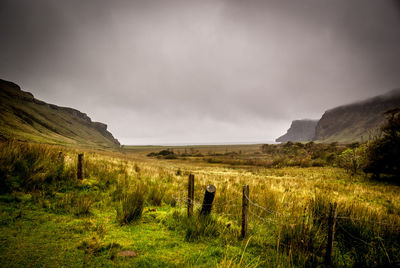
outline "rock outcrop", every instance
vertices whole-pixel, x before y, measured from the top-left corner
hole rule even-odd
[[[289,142],[287,141],[297,142],[310,141],[313,139],[315,135],[315,131],[318,120],[304,119],[302,120],[296,120],[292,121],[292,123],[286,134],[276,139],[276,142]]]

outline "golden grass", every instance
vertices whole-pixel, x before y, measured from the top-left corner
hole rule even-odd
[[[132,186],[146,184],[149,192],[157,188],[156,196],[161,191],[161,206],[176,206],[183,209],[187,195],[188,174],[195,174],[195,208],[200,207],[206,185],[211,184],[216,185],[217,191],[213,207],[213,213],[221,224],[232,225],[233,230],[239,230],[241,210],[242,186],[248,184],[250,188],[250,218],[249,235],[253,238],[248,247],[256,247],[274,254],[275,261],[280,264],[295,262],[299,264],[315,263],[323,253],[325,240],[326,218],[329,208],[329,203],[338,202],[338,242],[344,250],[336,261],[340,265],[351,263],[355,265],[363,259],[357,255],[358,243],[347,245],[347,239],[368,243],[368,247],[360,251],[364,256],[376,247],[383,252],[391,251],[387,254],[390,265],[399,261],[398,250],[392,247],[397,243],[378,239],[391,238],[395,241],[400,235],[400,186],[368,180],[364,175],[351,175],[343,169],[335,167],[285,167],[281,168],[245,167],[232,166],[221,164],[213,164],[191,159],[166,160],[146,157],[144,151],[99,151],[72,149],[48,146],[46,150],[64,151],[65,166],[76,166],[78,152],[84,152],[86,171],[87,176],[81,184],[91,185],[106,180],[110,173],[115,172],[117,183],[111,186],[110,193],[128,182]],[[223,267],[231,267],[240,266],[240,260],[225,259],[219,264]],[[255,266],[263,264],[261,260],[254,260]],[[279,261],[282,255],[287,256]]]

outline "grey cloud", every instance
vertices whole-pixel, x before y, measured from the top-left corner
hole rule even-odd
[[[249,0],[185,1],[181,0],[161,1],[105,1],[3,0],[0,4],[0,73],[4,79],[13,80],[46,101],[77,108],[91,115],[93,119],[107,123],[114,134],[124,143],[198,142],[249,141],[272,140],[287,129],[292,119],[305,118],[318,118],[327,108],[383,93],[400,85],[400,21],[398,1],[350,0]]]

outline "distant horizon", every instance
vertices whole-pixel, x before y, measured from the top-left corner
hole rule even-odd
[[[171,143],[151,144],[128,144],[130,145],[125,144],[121,144],[121,146],[144,146],[142,147],[149,146],[155,146],[153,147],[162,146],[162,147],[169,146],[209,146],[207,145],[214,146],[222,145],[220,146],[227,145],[249,145],[270,144],[280,144],[280,142],[270,141],[261,142],[261,141],[253,141],[251,142],[216,142],[204,143],[200,142],[176,143]]]

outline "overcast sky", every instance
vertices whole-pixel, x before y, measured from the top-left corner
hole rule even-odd
[[[38,98],[58,105],[72,107],[88,114],[93,120],[106,123],[113,134],[123,144],[212,143],[235,142],[268,142],[285,133],[293,119],[320,118],[325,110],[343,104],[380,94],[400,86],[400,5],[398,0],[147,0],[140,1],[96,0],[0,0],[0,78],[15,82]]]

